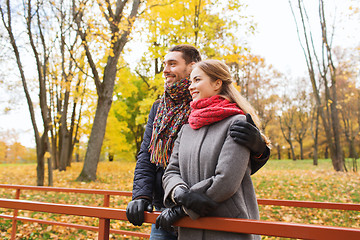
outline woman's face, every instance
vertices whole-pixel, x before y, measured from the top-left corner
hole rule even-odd
[[[193,100],[194,101],[205,98],[208,98],[218,94],[220,90],[222,83],[223,82],[219,79],[215,81],[212,81],[210,77],[203,71],[198,67],[195,67],[192,71],[190,75],[191,85],[189,86],[189,90]]]

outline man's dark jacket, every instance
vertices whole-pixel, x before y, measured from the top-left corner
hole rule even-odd
[[[153,127],[153,124],[160,101],[156,101],[153,105],[151,109],[148,117],[148,121],[146,126],[144,135],[140,150],[137,156],[137,161],[134,173],[133,189],[132,194],[132,199],[146,198],[153,202],[154,206],[159,209],[164,207],[163,203],[164,191],[162,185],[162,177],[165,169],[161,166],[157,166],[153,163],[150,162],[150,156],[149,147],[151,139]],[[253,174],[261,168],[267,161],[269,157],[270,153],[267,148],[266,154],[261,159],[257,159],[251,158],[251,169]]]

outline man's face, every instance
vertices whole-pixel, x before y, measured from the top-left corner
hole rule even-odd
[[[182,56],[182,53],[177,51],[172,51],[174,52],[169,52],[165,57],[163,62],[164,66],[163,75],[165,79],[165,84],[169,86],[170,85],[190,75],[194,62],[188,64],[187,65],[185,60]]]

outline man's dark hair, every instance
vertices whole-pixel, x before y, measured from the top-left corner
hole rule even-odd
[[[181,52],[183,57],[186,62],[186,64],[188,64],[192,62],[197,62],[201,61],[201,57],[199,52],[194,46],[187,44],[181,44],[170,48],[169,51],[172,52],[176,51]]]

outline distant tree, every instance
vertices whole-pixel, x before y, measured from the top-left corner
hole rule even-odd
[[[0,140],[0,161],[3,162],[7,162],[8,158],[8,146],[6,142]]]
[[[26,157],[27,151],[26,147],[25,147],[18,142],[14,142],[13,144],[9,146],[8,155],[9,162],[14,163],[18,163]]]
[[[83,96],[83,85],[84,81],[80,71],[76,71],[74,57],[79,57],[75,52],[78,48],[78,37],[70,32],[71,28],[69,17],[69,10],[63,1],[58,2],[26,1],[21,5],[16,0],[13,6],[8,0],[4,5],[0,4],[1,17],[9,38],[14,57],[16,61],[28,106],[34,132],[37,154],[37,185],[44,185],[44,156],[46,152],[51,153],[51,158],[57,169],[64,170],[69,165],[75,141],[78,137],[77,131],[81,114],[81,103]],[[39,90],[37,101],[28,85],[33,84],[33,76],[25,71],[25,67],[30,67],[33,63],[35,68],[37,84],[35,88]],[[35,107],[38,100],[42,119],[40,123],[36,121]],[[16,9],[22,9],[23,15],[15,15],[21,18],[13,18],[12,13]],[[27,38],[18,37],[26,33]],[[17,26],[13,28],[15,19]]]
[[[51,157],[54,164],[54,168],[64,172],[67,166],[71,166],[71,161],[75,144],[79,138],[79,131],[83,102],[85,95],[87,75],[87,66],[85,63],[85,55],[83,51],[80,47],[81,42],[79,36],[73,27],[73,19],[72,10],[69,4],[63,1],[55,1],[50,4],[49,9],[52,14],[54,20],[53,29],[49,34],[53,43],[49,58],[47,91],[49,96],[49,104],[51,124],[50,127],[51,151]]]
[[[291,156],[292,160],[296,161],[296,158],[294,150],[294,136],[295,114],[297,110],[295,105],[291,105],[291,101],[287,96],[283,97],[283,109],[284,109],[281,113],[278,118],[279,119],[281,132],[286,141],[288,142],[290,151],[291,151]]]
[[[319,110],[317,106],[313,105],[311,110],[310,117],[310,132],[314,142],[313,147],[313,165],[317,166],[318,164],[318,155],[319,137]]]
[[[266,135],[270,137],[272,149],[271,150],[271,158],[277,159],[281,160],[284,156],[284,149],[287,144],[288,144],[284,137],[283,136],[281,131],[281,127],[280,122],[278,118],[278,115],[275,115],[274,120],[269,123],[266,129]]]
[[[298,86],[295,91],[295,96],[292,101],[296,106],[296,110],[294,113],[294,139],[299,143],[300,149],[300,159],[304,159],[304,142],[309,132],[310,124],[310,119],[311,103],[307,89],[304,87],[306,84],[304,79],[297,82]]]
[[[295,112],[295,123],[296,121],[294,132],[294,139],[299,143],[300,149],[300,159],[304,159],[304,148],[303,150],[304,140],[306,136],[307,136],[309,124],[309,117],[307,112],[303,111],[301,111],[298,109],[299,110]]]
[[[282,74],[277,71],[270,65],[266,64],[265,59],[260,56],[249,54],[238,54],[226,56],[227,63],[234,77],[234,80],[240,88],[240,92],[255,108],[261,120],[261,129],[265,131],[271,120],[275,120],[275,114],[278,109],[280,100],[277,93],[276,88],[278,87],[278,83],[283,78]]]
[[[96,179],[97,167],[105,133],[107,119],[111,106],[119,57],[129,39],[130,33],[137,17],[141,1],[137,0],[132,1],[132,4],[127,1],[117,1],[114,3],[107,0],[97,2],[98,6],[80,1],[73,1],[73,11],[75,22],[77,26],[77,31],[80,36],[95,84],[98,97],[97,102],[97,106],[83,167],[83,168],[77,180],[82,181],[92,181]],[[107,44],[104,68],[97,65],[95,56],[98,49],[96,45],[92,44],[91,39],[99,44],[106,39]],[[94,29],[95,25],[99,28]]]
[[[337,70],[338,81],[337,82],[339,110],[346,142],[348,146],[348,152],[347,156],[350,158],[358,158],[358,152],[360,149],[356,146],[358,146],[359,139],[358,139],[360,130],[359,119],[358,117],[360,113],[359,92],[359,88],[357,88],[356,83],[360,66],[360,64],[356,64],[360,59],[358,53],[355,49],[346,49],[336,48],[334,51],[334,55],[338,65]]]
[[[301,44],[306,61],[310,80],[312,85],[314,97],[316,101],[316,105],[318,109],[323,124],[328,146],[329,147],[333,166],[336,171],[344,171],[345,162],[343,155],[343,150],[341,144],[341,129],[338,108],[337,82],[338,78],[335,64],[333,56],[332,36],[334,27],[330,28],[328,27],[326,19],[326,13],[323,0],[318,1],[319,22],[321,33],[321,46],[315,46],[313,38],[313,32],[310,25],[306,7],[303,0],[298,0],[297,5],[298,15],[295,14],[291,1],[289,3],[296,23],[299,40]],[[321,81],[324,91],[321,90],[319,86]],[[317,79],[317,71],[320,77],[321,78]],[[321,54],[317,53],[320,48]],[[299,19],[300,24],[297,23]]]
[[[39,9],[41,5],[40,3],[34,4],[30,1],[24,2],[23,8],[24,10],[24,16],[26,20],[26,29],[30,47],[34,57],[38,78],[39,96],[39,100],[42,119],[42,124],[44,128],[42,133],[39,131],[35,116],[34,104],[33,103],[28,86],[28,80],[25,74],[21,56],[15,33],[16,29],[13,28],[12,15],[13,10],[10,5],[10,1],[7,1],[5,5],[6,6],[0,5],[0,11],[3,25],[4,25],[8,34],[16,60],[27,102],[34,131],[37,154],[37,185],[41,186],[44,185],[44,154],[49,148],[48,132],[49,128],[49,114],[46,96],[46,73],[47,75],[46,67],[48,63],[48,54],[43,29],[42,29],[40,13]],[[34,31],[40,34],[35,36],[34,35]],[[36,23],[35,29],[33,26],[34,20]],[[38,42],[41,45],[37,45]],[[35,4],[35,9],[33,8]]]

